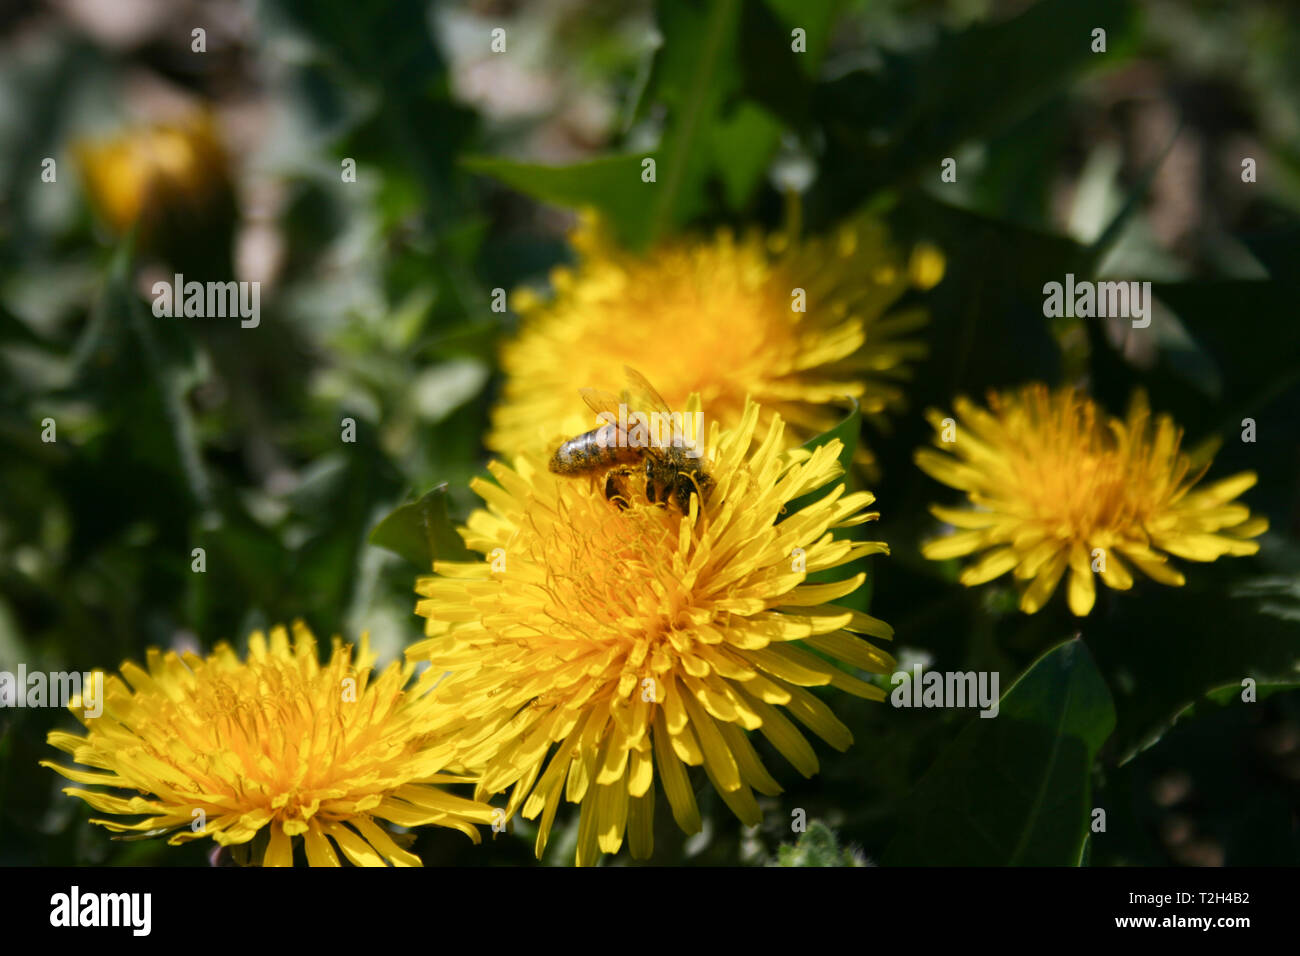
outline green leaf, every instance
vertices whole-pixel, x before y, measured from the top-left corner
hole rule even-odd
[[[1202,700],[1192,703],[1178,716],[1179,720],[1191,718],[1229,706],[1246,702],[1241,699],[1245,689],[1241,682],[1229,684],[1207,691]],[[1262,701],[1276,694],[1294,691],[1300,689],[1300,681],[1259,682],[1253,689],[1255,702]]]
[[[1200,574],[1184,563],[1189,585],[1177,589],[1143,582],[1132,591],[1107,597],[1110,607],[1124,613],[1107,613],[1104,603],[1080,626],[1114,692],[1118,723],[1114,742],[1121,764],[1158,740],[1187,708],[1217,688],[1235,684],[1239,692],[1241,679],[1252,676],[1260,686],[1293,681],[1300,658],[1300,616],[1292,605],[1291,616],[1270,611],[1271,603],[1251,588],[1224,593],[1220,578],[1231,569],[1207,567]]]
[[[1081,858],[1091,808],[1090,777],[1095,756],[1116,725],[1112,699],[1087,647],[1077,639],[1060,644],[1037,660],[1002,697],[997,717],[973,717],[949,748],[943,752],[912,792],[898,834],[887,849],[883,861],[888,865],[1076,865]]]
[[[782,65],[795,64],[809,77],[815,77],[830,41],[831,30],[841,4],[838,0],[767,0],[763,6],[771,10],[780,28],[780,43],[783,52],[779,61]],[[791,30],[797,26],[805,31],[806,53],[793,54]],[[756,17],[750,8],[760,4],[746,4],[746,26]],[[767,18],[761,18],[760,22],[767,26]]]
[[[811,451],[834,440],[839,440],[842,445],[838,458],[840,466],[847,474],[850,470],[854,455],[856,451],[862,425],[862,418],[860,406],[856,399],[849,398],[851,409],[841,421],[829,430],[805,442],[802,447]]]
[[[732,211],[744,207],[757,186],[778,144],[782,124],[775,116],[802,115],[810,85],[804,70],[812,67],[798,62],[815,54],[791,54],[788,30],[764,4],[743,5],[737,0],[662,0],[657,6],[658,22],[664,41],[657,51],[638,113],[643,117],[653,105],[666,107],[667,121],[658,147],[650,152],[612,156],[569,166],[546,166],[478,156],[461,160],[465,168],[494,178],[537,199],[569,208],[594,207],[609,221],[618,240],[629,248],[641,248],[698,218],[709,209],[712,183],[721,182],[723,200]],[[641,179],[645,159],[655,161],[655,181],[646,183]],[[820,35],[828,15],[820,3],[813,19]],[[743,87],[752,87],[758,103],[745,100]]]
[[[649,222],[656,184],[642,182],[642,162],[647,158],[656,158],[655,152],[617,155],[565,166],[553,166],[523,163],[483,156],[472,156],[462,159],[462,165],[470,171],[491,177],[538,200],[567,208],[593,207],[601,213],[622,243],[631,247],[643,244],[650,234]]]
[[[722,171],[724,192],[729,206],[734,210],[743,207],[766,171],[771,156],[779,142],[782,125],[770,113],[751,103],[743,103],[730,116],[716,123],[711,132],[710,141],[716,168]]]
[[[712,152],[706,146],[726,102],[741,81],[736,49],[741,7],[739,0],[715,0],[707,4],[685,0],[661,0],[657,7],[659,26],[665,40],[657,52],[646,100],[665,102],[671,119],[660,146],[649,228],[653,240],[683,225],[703,209],[705,183],[710,172]]]
[[[147,310],[133,288],[134,240],[128,237],[114,252],[101,297],[72,357],[80,385],[105,396],[113,395],[113,408],[127,432],[134,447],[133,456],[183,478],[193,506],[208,507],[212,500],[211,484],[187,396],[191,387],[199,383],[194,346],[184,319],[158,319]],[[132,416],[147,408],[152,420],[161,419],[164,429],[133,428]]]
[[[425,570],[431,570],[435,560],[466,560],[472,557],[446,512],[447,485],[443,483],[415,501],[404,504],[385,517],[370,533],[369,540],[371,544],[390,550]]]

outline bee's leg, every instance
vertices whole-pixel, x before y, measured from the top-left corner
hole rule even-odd
[[[657,490],[657,484],[655,479],[653,463],[647,458],[645,468],[645,481],[646,485],[645,492],[648,501],[652,504],[656,504]]]
[[[692,491],[696,494],[702,510],[704,502],[704,497],[698,481],[695,474],[689,473],[684,473],[685,480],[678,485],[678,496],[680,509],[684,515],[689,513],[689,505]]]
[[[616,472],[612,471],[607,474],[605,482],[604,491],[605,497],[610,501],[616,504],[620,510],[625,510],[628,506],[626,498],[619,493],[621,489],[616,479]]]

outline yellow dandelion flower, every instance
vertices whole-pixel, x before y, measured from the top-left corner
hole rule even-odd
[[[497,483],[474,483],[487,508],[473,512],[461,536],[485,561],[441,562],[417,586],[430,638],[407,650],[466,676],[448,689],[448,712],[455,711],[468,765],[482,768],[479,796],[512,790],[507,811],[540,821],[535,850],[540,857],[561,800],[581,804],[577,856],[580,866],[620,849],[626,835],[634,856],[651,854],[655,776],[681,829],[695,833],[701,822],[687,768],[698,765],[733,812],[749,826],[761,821],[754,793],[777,794],[781,788],[761,762],[747,732],[758,731],[805,777],[819,770],[814,749],[784,711],[838,750],[850,746],[852,733],[808,687],[829,686],[878,701],[885,691],[834,665],[833,659],[873,673],[890,672],[895,661],[857,634],[889,639],[893,630],[881,620],[833,604],[862,585],[864,573],[810,584],[808,574],[842,567],[864,555],[889,552],[885,543],[836,539],[831,531],[875,520],[871,494],[828,485],[840,474],[838,440],[807,450],[784,451],[784,422],[775,415],[751,455],[762,414],[752,402],[732,430],[711,421],[703,439],[708,472],[717,481],[702,510],[695,495],[687,511],[653,506],[637,492],[623,509],[604,498],[598,480],[553,475],[542,452],[489,466]],[[786,508],[803,495],[816,500]]]
[[[1068,567],[1068,605],[1076,616],[1088,615],[1095,601],[1094,573],[1111,589],[1128,590],[1134,581],[1130,565],[1159,583],[1182,586],[1184,577],[1168,560],[1169,555],[1195,561],[1212,561],[1225,555],[1251,555],[1260,547],[1251,539],[1267,530],[1267,521],[1233,500],[1256,483],[1255,473],[1244,472],[1195,490],[1209,463],[1179,451],[1183,433],[1166,414],[1152,417],[1144,395],[1136,393],[1125,420],[1109,416],[1090,399],[1069,386],[1052,392],[1037,384],[1003,395],[991,394],[987,411],[960,397],[955,403],[957,419],[946,420],[938,410],[928,412],[939,450],[918,449],[915,463],[938,481],[965,492],[973,509],[931,507],[935,517],[959,530],[923,545],[924,556],[938,561],[982,552],[961,574],[961,583],[974,587],[1011,571],[1022,588],[1020,609],[1035,614],[1048,601]]]
[[[763,407],[763,427],[778,413],[801,442],[826,431],[842,418],[846,395],[858,399],[865,414],[879,425],[883,412],[903,406],[902,383],[910,377],[910,364],[926,355],[925,345],[910,335],[927,321],[918,307],[886,314],[908,287],[929,288],[941,279],[945,260],[933,246],[919,246],[909,260],[891,245],[883,227],[873,222],[844,227],[832,236],[791,242],[785,235],[751,232],[739,238],[722,229],[714,237],[668,240],[644,255],[626,252],[614,246],[592,216],[585,217],[571,238],[579,264],[552,272],[553,299],[545,301],[526,291],[516,295],[512,304],[521,317],[520,333],[502,351],[501,364],[506,376],[501,403],[494,409],[487,446],[506,455],[548,446],[585,428],[581,405],[572,400],[575,385],[617,392],[622,383],[621,369],[630,356],[675,408],[695,393],[726,428],[738,424],[750,396]],[[859,444],[859,462],[870,464],[871,454]]]
[[[138,223],[144,232],[154,232],[166,222],[184,222],[191,217],[210,212],[230,189],[226,157],[217,137],[211,116],[204,111],[177,122],[129,128],[108,139],[80,141],[73,146],[88,196],[96,210],[112,231],[121,234]]]
[[[297,623],[292,647],[284,627],[250,635],[248,659],[242,662],[228,645],[219,644],[208,658],[149,650],[146,670],[129,661],[105,682],[102,715],[85,717],[78,699],[72,708],[86,728],[86,735],[52,731],[47,741],[93,771],[41,762],[70,780],[148,795],[123,796],[75,788],[64,789],[104,814],[149,815],[143,821],[93,820],[113,832],[173,832],[169,844],[207,837],[227,846],[245,844],[263,833],[265,866],[292,866],[292,837],[302,835],[309,866],[340,865],[334,845],[355,865],[422,865],[418,857],[399,847],[376,819],[406,827],[431,824],[455,828],[479,841],[474,822],[491,822],[492,809],[445,792],[435,785],[472,781],[444,770],[455,765],[451,743],[431,733],[434,704],[425,678],[406,688],[415,668],[394,662],[372,681],[373,655],[364,636],[357,657],[335,637],[329,664],[319,665],[315,640],[304,624]]]

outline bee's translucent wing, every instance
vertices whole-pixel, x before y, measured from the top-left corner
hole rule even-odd
[[[610,424],[616,432],[627,433],[619,427],[620,413],[620,404],[626,404],[626,398],[622,398],[601,390],[589,388],[582,388],[578,391],[584,401],[597,415],[606,414],[612,417]]]
[[[667,416],[671,416],[672,410],[651,383],[639,372],[629,366],[624,366],[624,370],[627,376],[632,392],[636,400],[642,400],[647,404],[646,408],[636,410],[648,412],[658,412]]]
[[[619,406],[625,400],[611,393],[591,388],[580,388],[579,393],[585,402],[596,414],[607,413],[612,414],[616,420],[619,416]]]

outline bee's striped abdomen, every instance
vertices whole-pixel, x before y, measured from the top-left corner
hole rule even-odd
[[[576,474],[640,461],[643,453],[642,449],[618,446],[614,441],[613,430],[605,431],[606,425],[568,440],[561,444],[550,461],[549,470],[559,474]]]

